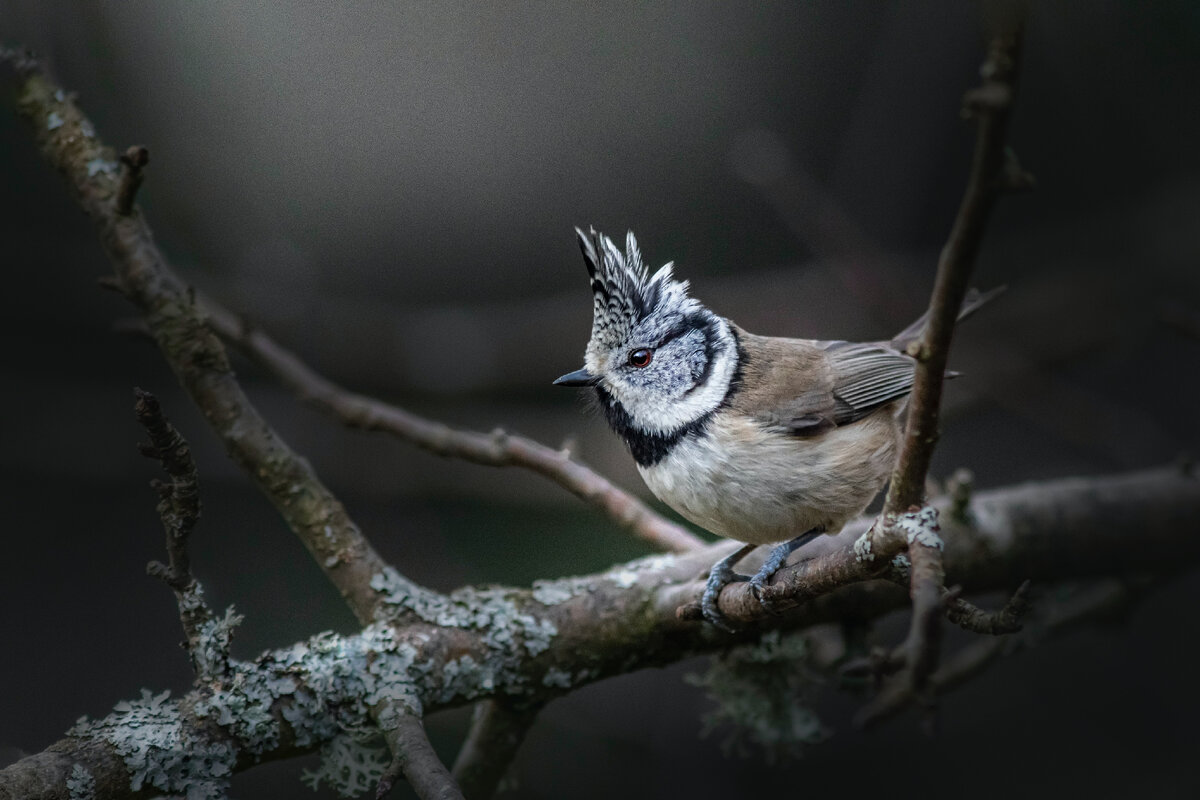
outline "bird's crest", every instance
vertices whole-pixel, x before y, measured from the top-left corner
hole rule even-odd
[[[587,233],[576,227],[580,246],[589,272],[594,298],[594,317],[589,352],[599,353],[622,344],[639,323],[654,314],[682,315],[700,308],[699,302],[687,296],[688,282],[673,280],[673,263],[668,263],[649,276],[634,235],[631,231],[627,233],[625,252],[621,251],[611,239],[591,228]]]

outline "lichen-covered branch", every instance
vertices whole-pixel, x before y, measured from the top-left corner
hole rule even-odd
[[[323,779],[342,773],[346,763],[359,764],[358,785],[373,786],[390,761],[381,742],[364,758],[379,730],[371,712],[384,699],[427,713],[488,698],[534,703],[597,680],[752,640],[763,627],[732,635],[677,620],[675,611],[684,599],[698,598],[704,586],[697,578],[713,559],[719,544],[689,554],[646,557],[597,575],[538,582],[528,589],[460,589],[446,596],[420,589],[388,568],[372,580],[386,607],[408,621],[401,627],[378,621],[353,636],[322,634],[247,662],[231,661],[229,677],[217,686],[176,699],[152,694],[119,705],[107,719],[83,721],[51,748],[0,771],[0,799],[61,797],[75,765],[89,772],[98,788],[96,798],[132,796],[131,785],[176,793],[183,785],[222,786],[229,773],[259,761],[321,749],[332,762]],[[943,515],[947,577],[971,593],[1002,590],[1026,576],[1045,583],[1153,572],[1200,560],[1200,480],[1182,469],[1173,468],[1091,479],[1071,479],[976,493],[963,523]],[[796,628],[843,619],[869,620],[905,604],[905,594],[889,581],[833,581],[823,574],[828,555],[786,568],[789,580],[821,592],[787,614],[762,619],[762,626]],[[870,523],[864,519],[827,543],[833,554],[847,551]]]
[[[553,449],[527,438],[498,429],[489,434],[452,428],[442,423],[424,418],[396,406],[346,390],[317,373],[264,332],[249,325],[211,299],[202,298],[212,328],[277,377],[300,398],[352,428],[385,432],[434,454],[495,467],[517,466],[544,476],[598,508],[659,551],[684,552],[703,545],[702,539],[659,515],[640,500],[617,487],[601,475],[573,459],[568,451]]]
[[[18,93],[18,111],[31,124],[36,142],[44,157],[67,178],[75,198],[97,226],[101,242],[113,265],[116,287],[140,309],[150,332],[173,371],[225,445],[228,452],[269,499],[300,538],[362,623],[372,619],[379,599],[368,583],[382,568],[383,563],[338,499],[323,485],[309,464],[286,445],[247,398],[231,370],[223,344],[209,329],[192,291],[173,279],[144,219],[132,205],[123,213],[124,197],[132,203],[132,171],[138,160],[128,165],[123,179],[113,150],[99,142],[93,126],[68,94],[45,75],[34,59],[4,51],[0,59],[12,62],[24,77]]]

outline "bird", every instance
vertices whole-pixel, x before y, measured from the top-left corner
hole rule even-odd
[[[862,513],[890,477],[901,444],[904,408],[914,380],[916,361],[905,350],[922,335],[927,320],[923,316],[891,340],[862,343],[762,336],[750,333],[688,295],[689,282],[675,280],[672,262],[649,274],[632,231],[627,234],[624,251],[594,228],[576,230],[593,294],[593,325],[582,368],[560,376],[554,385],[591,388],[609,427],[624,440],[648,489],[681,516],[716,535],[745,543],[710,569],[701,603],[704,618],[723,630],[735,630],[716,602],[722,589],[730,582],[744,579],[767,611],[773,610],[761,592],[791,553],[822,534],[837,534],[846,522]],[[754,576],[735,574],[734,566],[759,545],[776,544]],[[959,319],[974,311],[999,290],[983,294],[971,290]]]

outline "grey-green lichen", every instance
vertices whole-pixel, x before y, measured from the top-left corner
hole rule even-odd
[[[87,162],[86,164],[88,176],[93,177],[99,173],[116,174],[118,170],[117,164],[110,160],[101,157],[97,157]]]
[[[237,614],[231,604],[222,617],[211,616],[198,625],[193,639],[189,643],[189,651],[196,673],[203,678],[217,676],[225,670],[229,655],[234,630],[243,620],[242,615]],[[184,594],[179,601],[181,612],[187,611],[184,606],[189,600],[199,608],[204,606],[203,594],[197,582],[194,592]]]
[[[868,529],[854,542],[852,548],[857,562],[861,562],[865,561],[869,562],[874,561],[875,555],[872,551],[872,537],[873,529]]]
[[[303,770],[301,780],[315,791],[323,783],[328,785],[342,797],[358,797],[374,788],[390,763],[390,754],[382,737],[377,734],[359,734],[345,733],[337,736],[321,748],[321,766],[316,770]]]
[[[548,649],[553,638],[559,632],[552,621],[521,610],[513,598],[518,594],[514,590],[498,588],[461,588],[448,595],[439,594],[420,587],[405,578],[392,568],[388,567],[372,578],[371,587],[381,594],[384,605],[395,611],[405,609],[414,613],[423,620],[441,627],[457,627],[481,632],[484,647],[502,661],[522,656],[521,649],[534,657]]]
[[[182,703],[144,690],[139,700],[118,704],[113,713],[101,720],[80,719],[69,735],[106,742],[122,757],[129,772],[132,791],[147,787],[200,800],[222,796],[238,755],[261,756],[279,747],[285,724],[298,748],[325,745],[328,763],[313,781],[342,776],[334,787],[358,786],[361,769],[348,769],[346,759],[362,767],[368,760],[358,750],[379,734],[371,710],[385,706],[404,713],[421,713],[421,693],[431,693],[444,682],[432,659],[421,659],[414,643],[398,639],[389,624],[377,622],[352,637],[325,632],[286,648],[266,652],[253,662],[231,661],[220,678],[203,685],[190,702]],[[225,737],[211,735],[212,728],[195,724],[199,719],[214,724]]]
[[[918,544],[940,550],[944,550],[944,543],[939,534],[940,528],[938,520],[939,516],[938,510],[931,506],[926,506],[917,511],[904,514],[896,518],[895,527],[904,534],[909,545]]]
[[[813,711],[803,701],[813,681],[807,666],[811,651],[806,638],[801,634],[781,635],[778,630],[765,633],[757,644],[736,648],[712,659],[708,672],[704,676],[688,675],[688,682],[704,688],[717,707],[705,717],[704,735],[728,723],[732,728],[722,744],[724,750],[747,756],[755,746],[764,751],[769,761],[799,756],[805,746],[825,741],[829,734]]]
[[[236,750],[232,743],[212,739],[198,733],[194,727],[186,724],[178,701],[170,700],[168,690],[156,695],[144,688],[140,699],[118,703],[111,714],[100,720],[80,719],[67,734],[80,738],[104,741],[111,746],[122,759],[130,774],[130,789],[135,792],[149,786],[170,794],[184,794],[191,800],[205,800],[223,797],[236,759]]]
[[[534,582],[532,588],[532,596],[534,600],[546,606],[558,605],[586,592],[590,582],[576,577],[556,580],[539,580]]]
[[[547,687],[570,688],[572,685],[572,679],[570,673],[555,667],[550,667],[546,672],[542,679],[542,684]]]
[[[656,555],[647,557],[625,564],[618,565],[600,577],[611,582],[621,589],[628,589],[640,582],[650,581],[655,586],[665,581],[665,570],[674,563],[675,557],[671,555]],[[532,598],[545,606],[554,606],[595,590],[596,586],[596,577],[569,577],[553,580],[538,580],[532,584]]]
[[[67,786],[69,794],[68,800],[95,800],[95,779],[89,770],[81,764],[77,763],[72,766],[71,773],[67,780]]]

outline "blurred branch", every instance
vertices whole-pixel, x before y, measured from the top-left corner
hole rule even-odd
[[[1131,581],[1108,579],[1086,588],[1064,601],[1057,602],[1042,610],[1036,636],[1010,635],[976,640],[953,654],[928,680],[929,690],[933,695],[941,695],[954,689],[980,674],[1003,657],[1013,655],[1033,645],[1060,636],[1129,608],[1141,597],[1152,582],[1144,579]],[[870,727],[898,714],[917,699],[912,687],[902,680],[886,682],[877,697],[856,715],[855,724],[859,727]]]
[[[147,148],[136,145],[130,147],[120,156],[120,182],[118,188],[116,200],[116,209],[118,214],[125,215],[131,214],[136,194],[143,181],[143,170],[149,161],[149,154]]]
[[[114,151],[98,140],[92,124],[77,107],[72,96],[56,85],[30,56],[3,51],[0,58],[15,63],[24,78],[19,90],[18,111],[30,124],[41,154],[67,178],[76,200],[97,226],[102,244],[113,265],[117,288],[141,310],[147,326],[171,368],[238,464],[270,500],[310,552],[361,622],[372,619],[379,600],[369,583],[385,566],[337,498],[322,484],[310,465],[286,444],[249,401],[237,381],[220,340],[209,331],[192,292],[173,278],[141,214],[120,210],[125,197],[132,204],[135,159],[120,179]]]
[[[324,378],[262,331],[247,324],[212,299],[202,299],[212,328],[273,374],[303,400],[352,428],[385,432],[432,453],[488,466],[517,466],[541,474],[602,511],[660,551],[685,552],[703,545],[702,539],[660,516],[638,499],[620,489],[599,474],[572,459],[566,450],[554,450],[530,439],[498,429],[489,434],[453,429],[442,423],[421,417],[401,408],[347,390]]]
[[[958,597],[956,590],[951,590],[946,599],[946,616],[951,622],[968,631],[995,636],[1013,633],[1021,630],[1024,619],[1031,609],[1028,596],[1031,583],[1027,579],[1018,588],[1000,610],[993,612],[987,612]]]
[[[494,795],[541,708],[541,704],[516,705],[498,700],[488,700],[476,704],[471,727],[455,761],[452,772],[462,787],[465,794],[475,800],[484,800]]]

